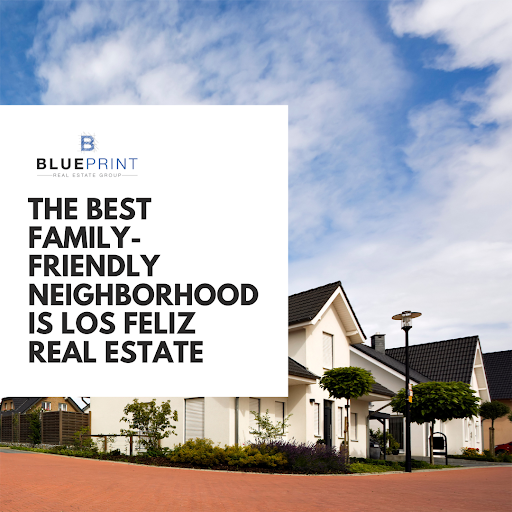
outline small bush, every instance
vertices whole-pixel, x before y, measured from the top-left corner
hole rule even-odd
[[[373,464],[366,464],[361,462],[357,462],[350,465],[350,473],[368,473],[389,472],[390,468],[386,466]]]
[[[463,456],[474,457],[484,457],[490,455],[490,453],[488,454],[481,454],[478,448],[474,448],[465,447],[461,448],[461,453]]]
[[[310,474],[321,473],[321,474],[338,473],[347,473],[346,454],[344,449],[340,451],[335,448],[323,444],[307,443],[299,443],[295,441],[276,440],[252,444],[252,446],[258,449],[263,453],[281,453],[285,455],[288,462],[288,467],[295,472]]]
[[[219,465],[223,465],[243,467],[260,467],[273,468],[286,465],[287,461],[285,456],[276,450],[273,452],[264,452],[253,446],[225,446],[224,448],[214,445],[213,441],[209,439],[195,439],[179,445],[166,456],[173,462],[188,463],[204,467],[210,467]]]

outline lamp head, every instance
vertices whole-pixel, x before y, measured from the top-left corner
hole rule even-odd
[[[391,318],[394,320],[401,320],[402,323],[401,328],[405,330],[412,328],[412,319],[421,316],[421,313],[417,312],[405,311],[400,314],[395,315]]]

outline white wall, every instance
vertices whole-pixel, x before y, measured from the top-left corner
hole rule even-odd
[[[481,434],[477,435],[477,431],[481,431],[480,418],[474,416],[468,423],[467,436],[465,435],[463,419],[455,419],[446,423],[436,422],[435,431],[439,431],[447,434],[448,450],[450,454],[461,454],[461,447],[469,447],[482,449],[481,444]],[[393,375],[392,369],[389,371],[368,360],[353,350],[351,353],[351,365],[358,366],[370,370],[378,382],[396,393],[405,386],[405,377]],[[423,456],[428,456],[428,445],[429,427],[425,425],[419,425],[411,423],[411,447],[412,455]],[[477,379],[477,374],[474,369],[470,387],[476,392],[477,396],[481,396],[482,392],[478,390],[479,386]],[[382,431],[382,425],[376,420],[370,421],[370,428],[375,429],[380,428]],[[387,407],[379,412],[393,414],[391,408]]]
[[[333,367],[350,366],[350,356],[349,343],[343,326],[335,308],[331,305],[315,325],[289,332],[289,352],[291,357],[317,375],[321,376],[324,372],[323,357],[323,333],[333,334]],[[275,418],[275,401],[285,402],[285,415],[292,414],[287,438],[303,442],[314,442],[324,437],[323,422],[323,414],[324,400],[330,400],[328,392],[322,390],[318,384],[311,385],[297,385],[289,387],[289,397],[252,397],[261,399],[260,410],[263,415],[268,408],[271,419]],[[205,436],[222,445],[235,443],[235,397],[218,398],[206,397],[205,402]],[[118,420],[123,416],[123,407],[132,401],[133,397],[125,398],[91,398],[92,422],[93,433],[118,433],[123,426]],[[351,444],[351,455],[365,457],[367,452],[367,427],[368,401],[353,401],[351,411],[357,413],[357,424],[358,441]],[[184,441],[184,419],[185,401],[183,397],[171,398],[171,407],[179,412],[176,424],[176,435],[162,441],[162,446],[172,446]],[[255,439],[249,432],[250,426],[249,397],[240,397],[239,402],[239,444],[245,444]],[[343,427],[346,400],[333,400],[332,409],[333,445],[339,447],[343,436]],[[310,401],[320,404],[320,435],[315,435],[314,426],[314,407]],[[119,440],[115,445],[124,451],[126,442]],[[343,415],[340,422],[338,407],[343,407]],[[139,397],[140,401],[148,401],[152,399]],[[157,399],[164,402],[166,397]]]

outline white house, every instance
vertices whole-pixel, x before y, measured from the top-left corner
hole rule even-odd
[[[490,400],[480,344],[478,336],[468,337],[409,346],[410,370],[410,378],[413,385],[430,381],[458,381],[467,383],[483,401]],[[351,346],[351,364],[370,370],[378,382],[396,392],[405,386],[405,348],[385,349],[385,334],[377,334],[371,337],[371,346],[358,344]],[[483,449],[480,417],[475,417],[468,419],[457,419],[446,422],[436,422],[435,430],[443,433],[447,436],[448,452],[452,454],[460,454],[461,447],[469,447]],[[411,423],[411,450],[413,456],[427,456],[429,429],[428,424],[420,425]],[[400,442],[402,450],[404,445],[404,416],[393,414],[390,407],[386,407],[379,412],[390,414],[389,425],[390,433]],[[383,428],[378,421],[370,420],[371,428]]]
[[[319,387],[318,382],[325,369],[353,365],[351,348],[363,343],[366,338],[340,282],[336,282],[324,286],[289,296],[289,334],[288,338],[289,356],[288,397],[171,397],[171,406],[178,411],[177,435],[163,441],[163,446],[171,446],[191,438],[204,437],[222,444],[247,443],[253,439],[249,432],[255,425],[253,411],[264,413],[268,410],[272,418],[280,421],[291,413],[290,426],[286,438],[304,442],[314,442],[323,438],[328,445],[338,446],[342,442],[346,400],[330,400],[328,394]],[[371,394],[352,401],[349,413],[350,455],[366,457],[368,453],[368,421],[369,405],[389,400],[394,394],[378,377]],[[118,433],[123,426],[119,423],[124,406],[132,401],[133,397],[117,398],[91,398],[92,434]],[[118,439],[117,446],[122,450],[127,444]],[[142,401],[149,400],[154,397],[137,397]]]

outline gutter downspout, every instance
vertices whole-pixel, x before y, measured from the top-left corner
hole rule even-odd
[[[238,446],[239,442],[239,397],[235,397],[235,445]]]

